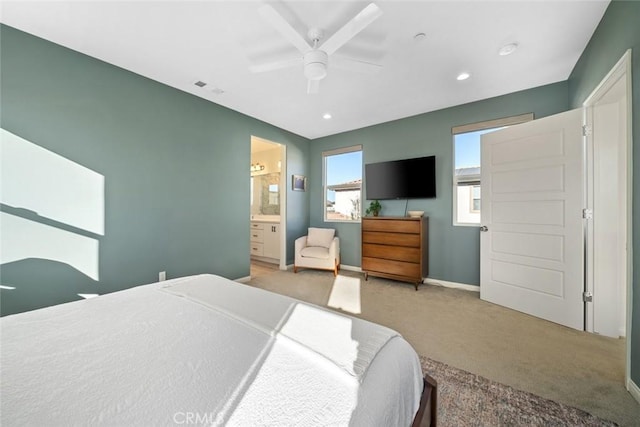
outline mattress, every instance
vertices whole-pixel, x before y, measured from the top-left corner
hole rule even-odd
[[[137,287],[103,296],[1,318],[1,421],[3,425],[225,425],[233,426],[334,425],[372,426],[410,425],[418,409],[423,385],[418,355],[398,333],[385,327],[330,311],[319,307],[212,275],[198,275]]]

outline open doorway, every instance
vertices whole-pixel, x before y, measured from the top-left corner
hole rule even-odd
[[[286,269],[286,145],[252,136],[251,141],[250,196],[250,255],[253,269],[254,263],[262,268],[273,268]]]
[[[587,304],[585,316],[585,327],[587,331],[613,337],[627,337],[626,348],[626,386],[629,391],[630,377],[630,340],[632,268],[631,249],[632,242],[631,229],[631,183],[632,177],[631,150],[631,51],[628,50],[586,100],[583,104],[585,113],[586,159],[587,180],[586,191],[587,207],[592,220],[587,222],[585,237],[587,250],[585,262],[586,296],[593,299],[593,304]]]

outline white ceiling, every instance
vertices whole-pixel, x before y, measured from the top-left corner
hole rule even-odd
[[[375,0],[384,14],[334,54],[381,64],[383,70],[373,75],[332,68],[329,57],[329,75],[321,82],[319,95],[307,95],[302,66],[258,74],[249,73],[249,66],[299,56],[298,52],[256,12],[263,1],[139,1],[2,1],[1,19],[3,23],[259,119],[311,139],[551,83],[566,80],[608,6],[609,0],[499,1],[407,1]],[[366,6],[368,1],[282,1],[270,2],[303,36],[310,27],[322,28],[328,38]],[[512,41],[519,44],[518,51],[508,56],[498,56],[498,48]],[[464,70],[472,75],[467,81],[457,81],[455,77]],[[427,35],[421,42],[413,40],[417,32]],[[198,79],[208,84],[203,89],[193,85]],[[321,117],[328,111],[334,117],[327,121]],[[218,94],[212,89],[222,89],[224,93]]]

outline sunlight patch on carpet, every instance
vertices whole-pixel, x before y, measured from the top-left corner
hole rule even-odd
[[[332,288],[328,303],[326,304],[330,307],[340,309],[350,313],[357,314],[361,314],[361,295],[360,291],[361,285],[361,279],[356,277],[350,277],[339,275],[335,279]]]

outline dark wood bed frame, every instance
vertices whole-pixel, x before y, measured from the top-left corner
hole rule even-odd
[[[424,386],[420,402],[420,405],[411,427],[437,427],[437,382],[431,377],[425,374],[423,381]]]

